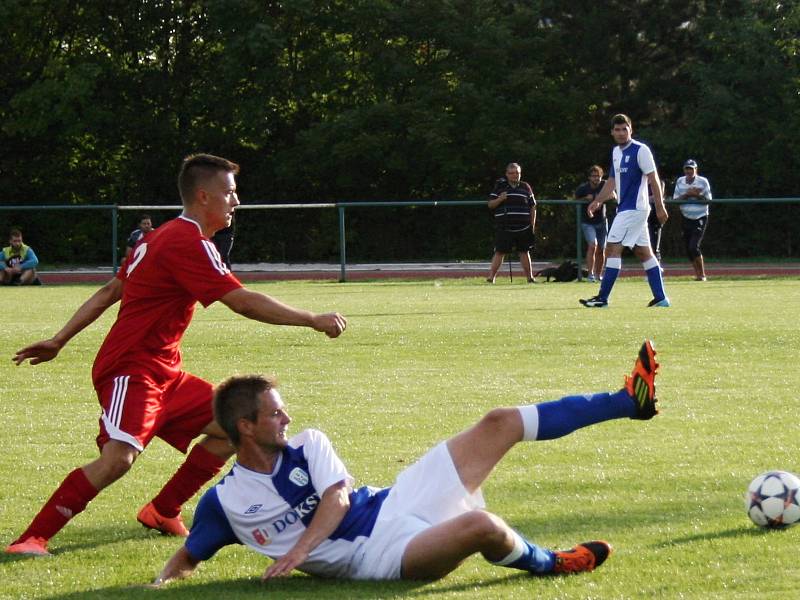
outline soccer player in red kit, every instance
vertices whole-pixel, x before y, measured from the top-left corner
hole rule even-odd
[[[235,178],[240,168],[227,159],[201,153],[185,158],[177,181],[184,209],[182,215],[153,231],[135,247],[133,254],[124,262],[117,276],[95,293],[53,338],[37,342],[18,351],[13,360],[19,365],[28,358],[33,365],[55,358],[63,346],[121,298],[119,313],[95,359],[91,377],[102,409],[97,440],[100,457],[70,472],[24,532],[4,551],[15,554],[46,555],[48,542],[104,488],[123,476],[155,435],[185,454],[192,439],[204,434],[204,438],[193,446],[184,463],[156,496],[140,510],[137,519],[147,527],[177,536],[189,534],[180,517],[181,506],[219,471],[234,451],[223,431],[212,418],[212,384],[182,370],[180,344],[198,301],[206,307],[218,300],[240,315],[269,324],[307,326],[334,338],[344,331],[347,320],[339,313],[316,314],[288,306],[271,297],[246,289],[228,269],[210,239],[217,230],[229,226],[238,201]]]

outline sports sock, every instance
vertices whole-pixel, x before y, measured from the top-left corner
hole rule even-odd
[[[49,540],[65,526],[69,520],[84,510],[86,506],[99,492],[88,480],[82,468],[78,468],[70,472],[36,516],[28,527],[14,543],[18,543],[30,537],[39,537]]]
[[[642,265],[645,271],[654,299],[661,300],[665,298],[666,296],[663,283],[663,278],[659,263],[655,257],[653,257],[642,263]]]
[[[605,269],[599,292],[598,294],[602,299],[607,301],[617,277],[621,271],[622,265],[622,259],[618,257],[611,257],[606,260]]]
[[[184,462],[156,496],[152,500],[153,505],[160,515],[167,518],[177,517],[180,512],[183,503],[193,496],[200,488],[204,484],[217,474],[225,464],[225,460],[213,454],[200,444],[195,444]]]
[[[635,416],[636,405],[626,391],[622,389],[615,393],[600,393],[589,395],[566,396],[558,400],[534,405],[517,407],[521,414],[524,430],[523,441],[557,439],[583,427],[608,420]]]
[[[499,561],[492,561],[495,565],[523,570],[539,574],[552,572],[555,565],[555,554],[551,551],[544,549],[533,544],[524,539],[517,533],[513,531],[515,538],[515,544],[514,548],[509,555]]]

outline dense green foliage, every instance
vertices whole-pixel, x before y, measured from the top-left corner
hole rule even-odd
[[[656,384],[663,412],[651,421],[618,420],[591,427],[554,441],[517,445],[493,473],[483,489],[489,508],[539,544],[558,548],[598,537],[614,544],[615,552],[601,570],[581,576],[537,579],[492,566],[476,556],[443,581],[430,584],[325,581],[297,574],[263,588],[257,581],[269,561],[240,547],[225,548],[190,580],[158,593],[135,587],[151,580],[180,543],[141,528],[134,516],[180,464],[182,456],[156,439],[126,476],[103,492],[50,545],[56,556],[41,561],[0,555],[0,597],[12,599],[298,599],[391,598],[505,600],[524,599],[797,598],[799,527],[777,532],[759,531],[746,517],[742,497],[748,483],[757,473],[777,468],[798,472],[797,397],[800,374],[791,361],[800,351],[796,320],[800,281],[787,279],[714,280],[701,285],[687,279],[670,279],[671,309],[647,309],[648,284],[633,278],[619,280],[609,310],[582,309],[575,299],[594,286],[576,283],[529,286],[521,283],[487,286],[477,279],[339,284],[304,282],[260,284],[253,287],[310,310],[339,309],[350,318],[347,332],[335,341],[307,329],[264,326],[240,318],[219,304],[198,312],[183,344],[187,370],[217,382],[234,373],[275,373],[282,382],[282,395],[294,420],[291,433],[313,426],[327,432],[358,484],[390,485],[396,475],[434,443],[467,426],[493,407],[546,401],[569,393],[619,389],[645,336],[655,339],[662,368]],[[21,530],[69,470],[94,458],[98,408],[89,377],[91,360],[112,320],[113,310],[70,342],[53,363],[14,368],[7,357],[18,347],[53,333],[95,288],[89,285],[7,289],[9,306],[35,302],[48,311],[18,311],[14,326],[0,329],[5,364],[0,381],[5,417],[0,444],[1,506],[0,543],[7,543]],[[198,498],[184,508],[189,523]]]
[[[176,204],[174,179],[181,156],[207,150],[241,162],[240,194],[247,203],[483,198],[508,161],[520,161],[539,198],[568,198],[591,163],[608,164],[610,115],[621,110],[633,116],[636,135],[650,143],[669,189],[686,156],[697,158],[717,197],[798,196],[790,182],[798,168],[800,116],[798,41],[800,9],[795,2],[767,3],[738,0],[717,2],[643,1],[638,2],[450,0],[292,0],[168,0],[88,2],[2,0],[0,16],[0,202],[8,204]],[[398,222],[393,213],[374,211],[360,214],[365,240],[361,258],[424,258],[459,250],[448,258],[482,258],[488,254],[490,221],[485,211],[466,210]],[[313,261],[335,257],[336,233],[329,216],[305,211],[301,219],[282,221],[277,235],[263,236],[267,243],[239,245],[241,260],[274,260],[289,239],[294,254]],[[64,219],[40,220],[33,215],[0,213],[0,219],[26,226],[31,241],[53,260],[97,259],[106,253],[86,240],[89,230],[108,227],[104,216],[82,212],[75,231],[54,230]],[[797,256],[797,210],[785,219],[786,206],[754,210],[749,207],[719,222],[720,229],[763,229],[765,235],[733,236],[727,252],[784,255],[786,248],[770,245],[775,225],[791,223],[789,251]],[[558,216],[542,239],[542,253],[555,256],[575,237]],[[403,249],[408,240],[443,239],[449,240],[410,257]],[[243,231],[261,231],[269,216],[253,212]],[[43,248],[45,239],[66,238],[68,248]],[[131,214],[121,225],[127,231],[135,220]],[[756,211],[759,219],[740,218]]]

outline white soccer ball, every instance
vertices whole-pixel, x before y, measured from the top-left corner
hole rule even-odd
[[[745,495],[745,506],[749,517],[757,526],[769,528],[781,528],[786,527],[800,520],[800,478],[786,471],[770,471],[761,474],[752,480]]]

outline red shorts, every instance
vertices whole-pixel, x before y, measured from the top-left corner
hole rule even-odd
[[[158,385],[145,375],[120,375],[99,383],[95,387],[103,413],[99,419],[100,432],[96,439],[99,449],[110,439],[124,442],[142,451],[155,435],[185,454],[190,443],[213,419],[212,397],[214,388],[208,381],[182,371],[179,376],[163,385]]]

